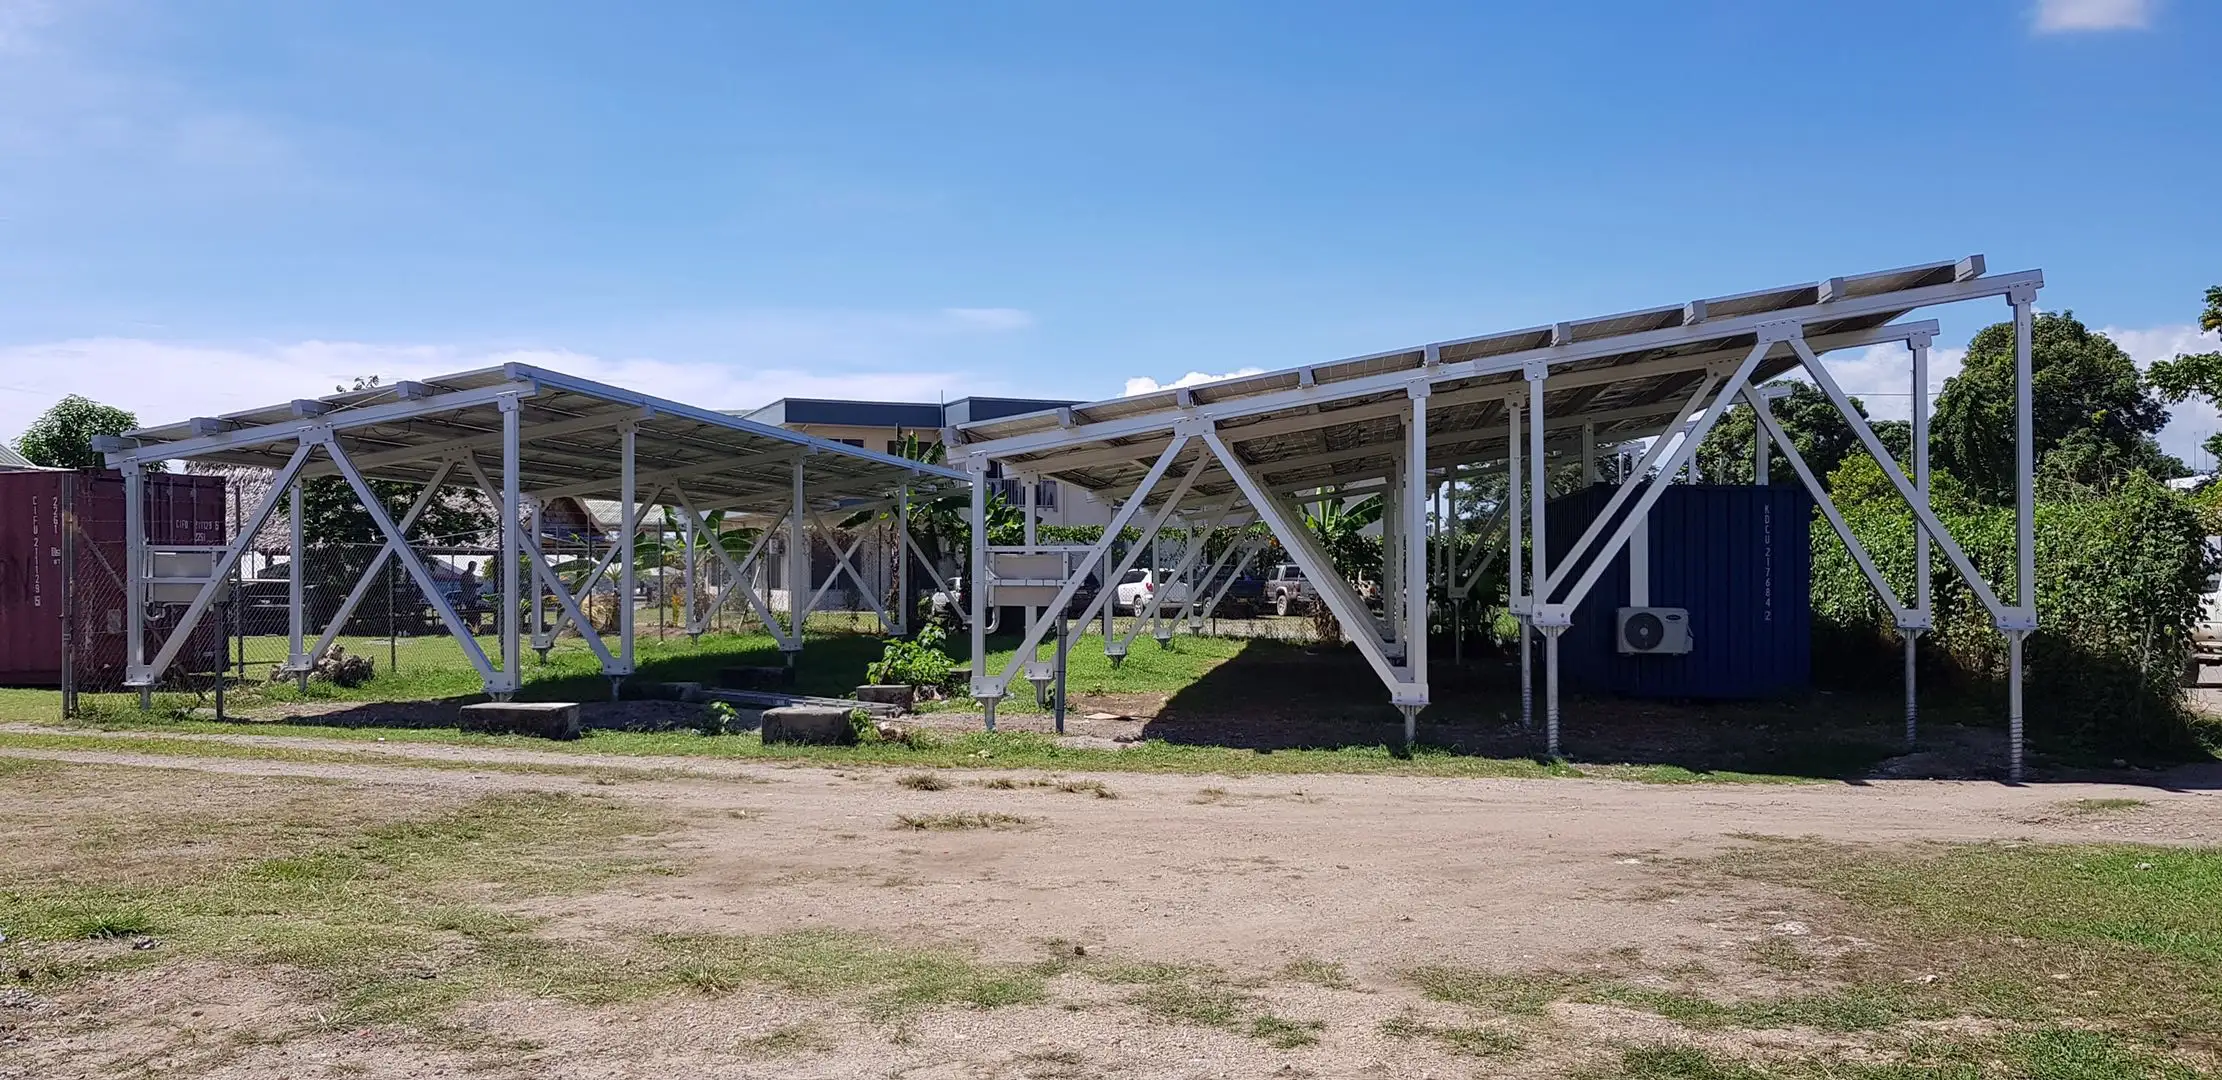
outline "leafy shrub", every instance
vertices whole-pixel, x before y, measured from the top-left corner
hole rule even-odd
[[[696,717],[696,729],[704,736],[715,736],[735,731],[739,728],[739,713],[731,704],[721,701],[712,701]]]
[[[2038,628],[2025,645],[2026,713],[2033,737],[2088,749],[2184,752],[2196,746],[2180,683],[2209,565],[2199,508],[2141,473],[2113,490],[2070,501],[2040,501],[2035,510]],[[1816,673],[1837,682],[1894,680],[1903,660],[1893,621],[1830,526],[1817,516],[1813,530],[1813,602],[1816,659],[1829,666]],[[1935,627],[1923,635],[1924,679],[1936,676],[1962,687],[1993,688],[2006,675],[2007,649],[1989,614],[1939,549],[1930,555]],[[1830,486],[1849,525],[1904,603],[1914,600],[1913,516],[1870,458],[1857,455],[1831,476]],[[2014,510],[1970,503],[1948,476],[1938,475],[1932,500],[1942,522],[2002,600],[2011,605],[2017,594]]]
[[[938,690],[946,686],[956,666],[945,650],[946,634],[940,626],[928,624],[911,639],[889,638],[879,659],[867,666],[866,677],[873,684],[902,685]]]

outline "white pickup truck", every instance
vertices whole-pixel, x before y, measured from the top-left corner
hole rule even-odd
[[[2201,610],[2192,631],[2192,656],[2186,661],[2185,686],[2196,686],[2200,684],[2202,664],[2222,664],[2222,576],[2209,576],[2201,600]]]

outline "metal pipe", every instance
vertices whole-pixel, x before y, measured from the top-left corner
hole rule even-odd
[[[1426,446],[1428,423],[1428,386],[1421,384],[1411,388],[1411,416],[1408,424],[1401,507],[1408,514],[1405,522],[1403,638],[1406,650],[1405,665],[1413,683],[1424,689],[1428,681],[1428,594],[1425,544],[1427,508]],[[1407,744],[1412,740],[1414,720],[1407,714]]]
[[[1924,506],[1929,506],[1930,476],[1928,369],[1930,338],[1924,334],[1909,339],[1912,356],[1912,450],[1915,488]],[[1915,546],[1915,608],[1933,620],[1929,535],[1919,516],[1914,514]],[[1919,631],[1907,634],[1905,643],[1906,745],[1910,749],[1916,745],[1918,733],[1918,708],[1916,686],[1918,637]]]
[[[783,655],[788,665],[793,666],[804,642],[804,633],[811,604],[810,584],[811,566],[805,491],[804,459],[798,455],[791,465],[791,504],[789,521],[790,619],[789,643],[782,643]],[[717,538],[713,535],[710,542],[715,543]]]
[[[521,688],[520,647],[519,639],[521,618],[518,568],[523,555],[520,514],[520,400],[513,395],[503,397],[500,402],[502,422],[502,586],[503,610],[501,624],[502,672],[506,690],[512,693]]]
[[[122,466],[124,485],[126,548],[126,583],[125,610],[129,672],[140,677],[146,668],[145,643],[145,584],[147,559],[145,520],[145,488],[143,466],[135,461]],[[143,711],[151,709],[151,676],[140,687],[140,706]],[[68,569],[70,578],[76,577],[73,563]]]
[[[2009,642],[2009,731],[2010,749],[2009,778],[2018,784],[2024,777],[2023,653],[2026,631],[2011,631],[2007,634]]]
[[[1519,627],[1520,655],[1521,723],[1524,731],[1534,727],[1529,603],[1524,594],[1523,569],[1523,488],[1525,479],[1522,473],[1521,400],[1507,398],[1507,509],[1508,569],[1507,606],[1515,616]]]
[[[971,640],[972,694],[983,702],[985,730],[993,731],[995,722],[995,701],[1002,687],[995,686],[996,693],[982,695],[981,691],[989,686],[986,647],[988,582],[986,520],[987,496],[984,459],[974,459],[969,470],[972,482],[970,504],[970,579],[967,599],[971,612]]]
[[[1563,627],[1549,627],[1544,630],[1546,677],[1546,725],[1547,755],[1555,758],[1560,756],[1559,639]]]
[[[304,582],[305,542],[304,501],[302,484],[297,478],[289,487],[289,540],[291,551],[288,570],[288,624],[289,646],[288,669],[296,673],[300,690],[305,693],[307,689],[309,659],[304,653],[305,617]]]
[[[898,609],[895,613],[896,633],[905,637],[909,636],[912,604],[910,589],[910,553],[906,542],[909,534],[910,489],[906,483],[899,489],[896,526],[897,536],[894,546],[896,563],[896,600]]]
[[[531,640],[541,662],[545,663],[548,650],[552,648],[554,635],[545,631],[545,590],[539,586],[539,575],[536,569],[527,579],[531,592],[530,604]],[[544,528],[544,505],[536,500],[528,509],[528,529],[536,546],[540,545]]]
[[[638,525],[638,508],[636,504],[636,425],[629,423],[620,426],[621,452],[620,499],[621,503],[619,593],[617,600],[618,630],[620,640],[619,675],[630,675],[635,669],[635,598],[636,594],[635,541]]]

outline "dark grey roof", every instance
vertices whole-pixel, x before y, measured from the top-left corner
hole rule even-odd
[[[896,428],[937,429],[944,426],[941,405],[933,403],[854,401],[831,399],[785,398],[746,414],[746,418],[755,422],[784,426],[799,424]]]
[[[1031,413],[1075,404],[1065,400],[970,396],[944,404],[801,398],[786,398],[741,415],[752,421],[783,426],[812,425],[897,428],[928,430]]]

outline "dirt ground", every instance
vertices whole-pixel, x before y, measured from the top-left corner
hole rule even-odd
[[[2222,776],[2187,771],[2162,788],[2072,784],[2018,787],[1976,782],[1662,786],[1579,780],[1511,781],[1339,776],[1227,778],[1105,773],[1115,799],[1048,788],[987,789],[994,772],[951,774],[948,790],[908,789],[896,773],[625,757],[625,766],[675,769],[673,777],[590,787],[680,823],[657,843],[677,869],[583,895],[497,902],[543,921],[540,933],[562,937],[645,931],[749,934],[834,927],[1020,962],[1070,948],[1136,963],[1213,966],[1243,983],[1272,1014],[1322,1023],[1316,1045],[1279,1049],[1235,1029],[1158,1021],[1099,984],[1062,976],[1051,1004],[930,1010],[898,1025],[836,1002],[749,988],[589,1009],[531,997],[472,1002],[452,1022],[491,1041],[474,1048],[379,1026],[265,1043],[254,1032],[313,1018],[319,1006],[281,971],[193,958],[36,992],[0,990],[0,1078],[196,1075],[254,1080],[303,1077],[1109,1077],[1550,1075],[1581,1067],[1584,1052],[1633,1037],[1694,1038],[1655,1016],[1607,1006],[1553,1005],[1554,1050],[1483,1066],[1428,1042],[1383,1033],[1395,1017],[1456,1021],[1410,987],[1407,972],[1438,964],[1500,971],[1707,970],[1725,997],[1778,989],[1782,973],[1751,962],[1753,945],[1788,936],[1807,948],[1858,947],[1830,937],[1828,906],[1798,891],[1691,873],[1689,867],[1755,835],[1860,841],[1977,840],[2222,843]],[[101,753],[8,753],[165,772],[183,799],[219,798],[200,777],[221,775],[241,814],[307,780],[324,797],[385,817],[421,801],[529,789],[575,791],[597,782],[573,776]],[[68,844],[79,808],[33,799],[0,783],[0,819],[29,824],[41,844]],[[955,831],[898,829],[899,814],[1010,813],[1018,827]],[[372,751],[503,762],[582,761],[523,750],[381,745]],[[2135,813],[2094,815],[2065,811],[2077,799],[2142,799]],[[1342,965],[1349,982],[1281,978],[1291,964]],[[231,1046],[206,1070],[171,1071],[213,1042]],[[814,1038],[770,1051],[766,1039],[807,1020]],[[1790,1029],[1763,1038],[1824,1039]]]

